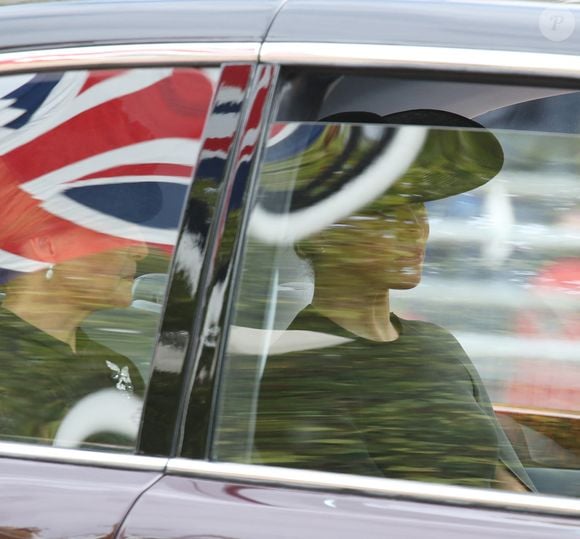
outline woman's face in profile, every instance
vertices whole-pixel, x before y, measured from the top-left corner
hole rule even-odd
[[[132,301],[132,288],[138,261],[147,255],[148,250],[145,244],[139,243],[121,248],[110,250],[60,263],[54,268],[54,285],[59,286],[59,291],[67,302],[91,310],[115,307],[127,307]]]
[[[368,282],[369,286],[393,289],[407,289],[415,287],[420,282],[426,244],[429,232],[426,208],[422,203],[408,204],[388,207],[379,201],[335,224],[306,242],[312,246],[307,249],[315,270],[335,271],[341,282],[337,282],[337,286],[345,286],[344,278],[350,274],[358,280],[362,278]]]

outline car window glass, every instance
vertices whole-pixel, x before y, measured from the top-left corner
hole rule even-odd
[[[578,393],[578,283],[580,278],[579,127],[570,111],[580,109],[580,95],[575,91],[381,78],[316,76],[294,77],[281,94],[277,117],[270,129],[259,175],[259,189],[251,212],[228,340],[212,455],[213,459],[526,492],[580,495],[580,401]]]
[[[203,127],[213,94],[215,69],[157,68],[153,69],[86,70],[54,73],[27,73],[0,78],[0,189],[3,207],[0,217],[0,352],[3,372],[0,378],[0,440],[50,444],[59,446],[130,450],[134,444],[167,281],[167,274],[176,240],[182,208],[196,161]]]

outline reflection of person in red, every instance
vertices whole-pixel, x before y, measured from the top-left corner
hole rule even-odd
[[[90,339],[81,327],[81,322],[90,314],[101,309],[127,307],[130,303],[137,262],[148,253],[146,243],[120,241],[119,246],[76,257],[69,256],[76,242],[82,241],[82,234],[50,234],[40,226],[37,235],[22,242],[21,253],[31,259],[52,261],[44,269],[20,273],[4,284],[5,299],[0,310],[0,361],[3,367],[0,383],[0,439],[31,438],[48,441],[54,438],[61,420],[80,399],[102,389],[121,392],[128,398],[143,393],[144,385],[138,370],[128,358]],[[124,445],[132,443],[122,437],[98,434],[94,441]]]
[[[532,297],[537,301],[532,308],[519,312],[515,321],[515,333],[528,339],[529,349],[540,352],[531,356],[523,357],[517,370],[517,375],[507,386],[504,399],[506,404],[541,410],[556,410],[577,412],[580,399],[580,369],[575,342],[580,340],[580,321],[578,299],[580,292],[580,258],[563,257],[544,264],[529,284]],[[558,218],[554,224],[561,238],[577,239],[580,228],[580,206],[571,208]],[[542,358],[542,349],[548,350]]]
[[[96,309],[129,305],[137,261],[147,254],[146,242],[160,244],[171,250],[187,185],[192,173],[199,139],[212,94],[212,83],[203,71],[194,69],[134,69],[130,70],[103,70],[17,76],[2,81],[0,95],[11,103],[9,119],[0,135],[0,194],[4,204],[0,220],[0,269],[19,272],[0,279],[7,282],[5,308],[75,349],[75,332],[81,320]]]
[[[1,306],[46,333],[67,344],[75,352],[77,330],[81,322],[93,311],[106,308],[119,307],[126,307],[131,303],[133,282],[135,275],[137,261],[143,258],[149,252],[145,243],[134,243],[121,247],[52,264],[45,270],[27,273],[8,282],[6,286],[6,299]],[[69,251],[73,239],[68,237],[57,238],[41,235],[29,241],[29,245],[23,248],[24,253],[30,253],[30,258],[62,260],[59,256],[59,245],[65,242]]]
[[[553,342],[550,349],[557,353],[558,349],[555,341],[559,341],[565,348],[566,343],[580,340],[580,319],[576,297],[580,294],[580,258],[566,258],[551,263],[543,267],[531,283],[533,294],[541,303],[541,307],[519,313],[516,322],[516,333],[527,338]],[[575,361],[567,361],[565,356],[555,361],[544,359],[525,358],[517,372],[517,376],[510,384],[506,392],[505,401],[510,405],[522,406],[539,409],[577,411],[580,400],[580,365]]]
[[[572,296],[580,294],[580,259],[574,258],[558,260],[545,266],[531,282],[535,294],[542,299],[546,309],[540,313],[531,311],[521,314],[517,322],[517,333],[532,336],[541,336],[545,338],[563,338],[567,340],[575,340],[580,339],[580,318],[577,311],[573,310],[570,305],[571,301],[567,304],[566,299],[572,300]]]

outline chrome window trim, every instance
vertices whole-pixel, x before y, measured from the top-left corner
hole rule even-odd
[[[318,66],[423,69],[434,71],[459,71],[467,73],[495,74],[542,77],[559,77],[573,79],[580,79],[580,56],[560,54],[499,50],[486,50],[422,46],[409,46],[370,44],[320,43],[310,42],[269,42],[262,45],[259,58],[261,62],[286,65]]]
[[[7,73],[53,69],[67,69],[97,67],[148,66],[167,65],[205,65],[226,62],[257,62],[260,43],[245,42],[239,43],[225,43],[199,42],[197,43],[167,43],[143,44],[106,45],[9,52],[0,53],[0,74]]]
[[[535,494],[514,493],[492,489],[480,489],[403,480],[359,476],[355,475],[245,464],[199,461],[177,458],[168,460],[166,472],[171,475],[197,477],[236,482],[248,482],[285,488],[303,488],[334,492],[387,497],[414,501],[531,513],[573,517],[580,517],[580,500]]]
[[[169,459],[161,457],[152,457],[139,455],[72,449],[12,442],[0,442],[0,460],[6,458],[78,465],[86,465],[99,467],[130,470],[163,472]]]

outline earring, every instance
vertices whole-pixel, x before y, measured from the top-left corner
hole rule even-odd
[[[51,264],[48,268],[45,274],[45,278],[48,282],[49,281],[53,278],[54,274],[54,264]]]

